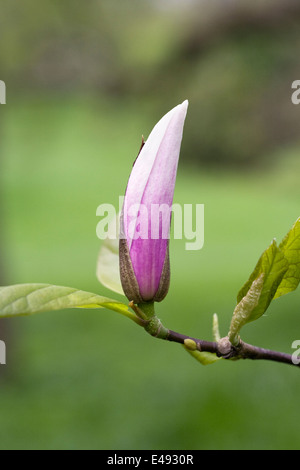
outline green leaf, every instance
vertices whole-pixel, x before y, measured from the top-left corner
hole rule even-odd
[[[185,350],[193,357],[199,362],[203,365],[209,365],[214,363],[222,359],[222,358],[219,357],[218,358],[216,354],[208,352],[202,351],[203,352],[198,351],[194,351],[184,346]]]
[[[254,320],[253,313],[259,304],[260,299],[264,285],[264,280],[265,276],[262,272],[258,278],[254,280],[250,288],[245,296],[241,300],[237,305],[234,311],[228,335],[229,341],[235,346],[239,344],[239,333],[242,327],[246,324]]]
[[[201,351],[197,350],[197,346],[195,341],[190,338],[186,338],[184,342],[183,346],[186,351],[199,362],[203,365],[209,365],[214,363],[221,359],[214,353],[207,352],[205,351]]]
[[[257,306],[252,310],[251,315],[248,320],[248,322],[253,321],[257,319],[264,314],[275,295],[278,288],[284,276],[288,270],[289,264],[282,251],[277,245],[274,239],[269,247],[262,255],[249,279],[239,292],[237,298],[237,302],[240,303],[242,299],[246,296],[254,281],[259,278],[262,274],[264,275],[263,282],[263,286]]]
[[[280,249],[283,253],[289,264],[288,270],[286,272],[277,290],[274,298],[277,298],[281,296],[289,293],[293,291],[298,287],[300,280],[300,218],[298,218],[292,228],[288,233],[279,246]]]
[[[28,315],[42,312],[74,308],[105,308],[113,310],[126,316],[139,323],[137,316],[129,310],[128,306],[115,300],[73,288],[44,284],[21,284],[12,286],[0,287],[0,317],[9,317],[21,315]]]
[[[115,236],[119,233],[119,215],[109,223],[107,238],[103,242],[100,251],[97,264],[97,277],[101,284],[114,292],[124,295],[123,289],[121,284],[119,268],[119,238]]]
[[[300,280],[300,217],[278,247],[274,239],[266,251],[262,255],[249,279],[238,293],[237,300],[237,306],[234,312],[229,333],[230,340],[234,345],[238,340],[238,334],[243,325],[257,319],[264,314],[272,300],[293,291],[298,287]]]

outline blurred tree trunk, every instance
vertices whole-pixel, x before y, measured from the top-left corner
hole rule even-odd
[[[251,3],[236,1],[227,4],[226,9],[222,8],[220,4],[210,6],[205,16],[196,15],[196,20],[191,22],[191,27],[183,39],[181,46],[177,49],[175,54],[170,58],[170,62],[166,63],[166,69],[170,72],[169,67],[173,65],[177,69],[179,65],[188,62],[193,62],[194,58],[205,52],[208,48],[217,46],[223,41],[232,37],[237,38],[241,35],[261,32],[277,31],[283,28],[288,28],[290,24],[299,24],[300,16],[300,4],[299,0],[279,0],[265,1],[258,0]]]
[[[1,229],[4,223],[2,211],[2,189],[0,185],[0,222],[1,220],[0,227],[0,286],[5,285],[5,272],[4,251],[4,247],[3,232]],[[8,350],[11,340],[11,323],[9,319],[0,319],[0,340],[5,342],[6,347],[6,351]],[[8,370],[6,366],[0,364],[0,380],[7,376],[7,372]],[[1,155],[0,151],[0,176],[1,174]],[[0,183],[1,186],[1,180]]]
[[[161,115],[165,108],[174,105],[174,95],[183,98],[188,97],[193,105],[189,110],[190,125],[185,129],[185,158],[196,165],[201,163],[221,169],[230,166],[241,169],[259,167],[268,163],[269,156],[274,154],[277,148],[298,144],[299,136],[297,106],[291,106],[290,95],[291,82],[299,77],[300,64],[297,58],[300,42],[300,0],[250,0],[243,2],[239,0],[216,0],[212,2],[204,2],[201,12],[197,4],[191,8],[184,27],[180,31],[179,39],[171,51],[145,80],[140,80],[140,93],[147,93],[147,88],[161,100]]]

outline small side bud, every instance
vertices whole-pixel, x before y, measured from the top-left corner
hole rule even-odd
[[[184,345],[188,350],[192,351],[196,351],[197,349],[197,345],[195,341],[191,339],[190,340],[189,338],[184,340]]]
[[[225,338],[221,338],[218,343],[218,349],[220,354],[224,357],[228,356],[230,353],[232,349],[232,345],[228,337],[223,337]]]
[[[214,341],[219,342],[220,338],[221,339],[219,327],[218,315],[215,313],[214,312],[213,319],[213,335]]]

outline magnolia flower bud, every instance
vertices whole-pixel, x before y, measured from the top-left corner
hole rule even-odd
[[[184,123],[188,105],[188,101],[184,101],[164,116],[156,125],[142,147],[133,167],[126,190],[120,221],[120,243],[119,247],[120,261],[120,276],[124,292],[128,299],[137,303],[160,301],[167,295],[170,279],[169,248],[169,241],[171,218],[171,210]]]

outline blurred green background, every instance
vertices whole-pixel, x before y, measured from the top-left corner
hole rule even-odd
[[[0,79],[7,83],[7,104],[0,107],[0,200],[1,214],[0,267],[1,285],[35,282],[72,286],[117,298],[98,283],[95,274],[100,241],[96,237],[96,209],[102,202],[116,204],[125,189],[130,168],[139,148],[142,133],[146,136],[162,115],[186,98],[191,102],[185,128],[174,203],[205,203],[205,246],[200,252],[184,251],[184,240],[171,240],[172,283],[168,297],[156,310],[166,326],[183,333],[210,340],[213,313],[218,312],[222,336],[226,335],[239,288],[246,281],[260,255],[274,237],[281,239],[299,216],[299,150],[299,108],[291,103],[291,83],[300,77],[300,2],[285,0],[209,1],[92,0],[88,2],[65,0],[23,1],[9,0],[1,3],[0,36]],[[1,321],[0,338],[7,342],[7,366],[0,367],[0,449],[299,449],[299,379],[297,370],[288,366],[263,362],[220,362],[203,368],[178,345],[155,340],[126,319],[106,310],[79,311],[74,310]],[[243,339],[256,345],[292,353],[291,343],[299,338],[299,291],[274,301],[264,318],[243,328]]]

